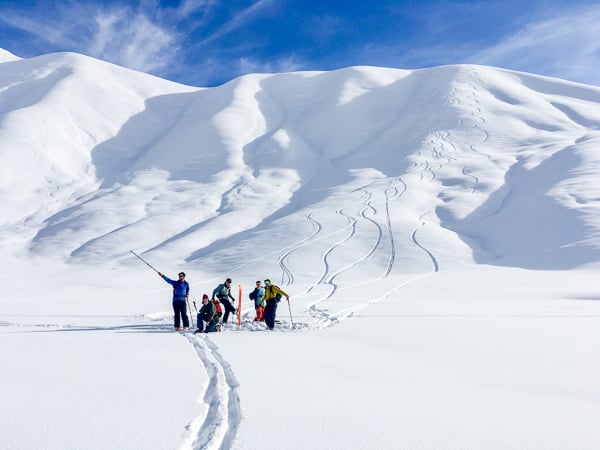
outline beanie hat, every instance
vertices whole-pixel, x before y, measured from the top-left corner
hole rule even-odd
[[[203,293],[202,299],[204,300],[205,299],[209,299],[208,295],[205,293],[204,295]]]

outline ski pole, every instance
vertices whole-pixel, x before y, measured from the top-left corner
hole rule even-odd
[[[186,297],[186,304],[187,304],[190,316],[190,323],[192,326],[193,329],[194,327],[194,321],[193,319],[191,307],[188,299]]]
[[[241,322],[242,304],[242,288],[241,284],[238,285],[239,297],[237,313],[237,322],[238,326],[241,326]]]
[[[156,269],[146,261],[137,254],[131,250],[130,249],[130,253],[131,253],[143,262],[153,270],[158,273],[160,272]]]
[[[291,306],[289,300],[289,298],[287,298],[287,300],[290,316],[291,324],[292,326],[292,330],[294,327],[293,319],[292,317]]]

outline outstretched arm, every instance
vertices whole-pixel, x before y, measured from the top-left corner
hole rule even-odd
[[[174,283],[176,282],[170,279],[165,275],[160,272],[158,272],[159,276],[168,283],[172,285],[176,284]]]
[[[280,288],[278,286],[277,289],[281,295],[283,295],[288,301],[290,298],[290,296]]]

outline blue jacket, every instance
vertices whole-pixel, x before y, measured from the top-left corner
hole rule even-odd
[[[173,286],[173,301],[186,301],[186,295],[189,295],[189,285],[187,281],[172,280],[163,274],[162,277],[165,281]]]
[[[251,293],[250,298],[254,300],[255,304],[255,307],[263,306],[263,308],[266,304],[264,301],[265,294],[265,290],[264,287],[260,287],[262,288],[255,288],[253,292]]]

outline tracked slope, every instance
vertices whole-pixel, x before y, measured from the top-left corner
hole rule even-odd
[[[208,265],[217,272],[253,246],[275,251],[272,240],[290,249],[280,257],[279,268],[285,273],[286,264],[320,226],[319,233],[335,235],[334,242],[323,238],[321,280],[334,286],[336,278],[352,275],[352,267],[336,267],[335,253],[350,253],[352,259],[376,264],[384,275],[397,271],[421,272],[424,267],[475,262],[538,268],[567,268],[597,260],[600,254],[597,146],[600,126],[600,88],[482,66],[450,66],[413,71],[360,66],[336,71],[244,76],[217,88],[203,89],[182,86],[75,54],[57,54],[0,64],[0,155],[3,171],[0,194],[3,204],[1,243],[14,254],[58,257],[71,262],[114,260],[128,256],[129,244],[167,260],[195,263],[210,255],[219,255]],[[321,225],[320,214],[338,215],[339,228]],[[373,235],[371,245],[352,242],[357,232]],[[423,261],[423,249],[433,247],[437,251]]]

